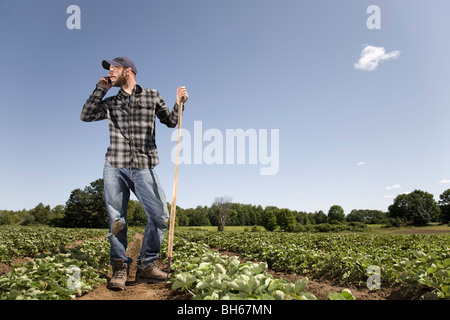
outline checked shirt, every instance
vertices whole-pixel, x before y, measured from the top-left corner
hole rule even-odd
[[[155,115],[164,124],[170,128],[174,128],[177,124],[178,120],[178,105],[175,104],[174,108],[170,112],[157,90],[149,89],[144,89],[137,83],[131,95],[127,95],[121,88],[117,95],[103,99],[108,90],[102,86],[98,85],[88,99],[83,107],[80,117],[82,121],[89,122],[108,119],[110,135],[110,145],[107,150],[106,159],[112,166],[119,168],[153,168],[159,163],[159,159],[155,139]]]

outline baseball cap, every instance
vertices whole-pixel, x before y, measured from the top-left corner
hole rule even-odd
[[[107,71],[108,70],[110,69],[110,65],[119,66],[123,66],[129,68],[131,68],[134,73],[137,74],[137,69],[133,61],[125,57],[118,57],[112,60],[103,60],[102,63],[103,69],[104,67]]]

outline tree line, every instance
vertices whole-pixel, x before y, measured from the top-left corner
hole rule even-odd
[[[415,225],[420,226],[432,222],[440,222],[449,223],[450,217],[450,188],[441,194],[439,202],[435,201],[432,194],[419,190],[397,196],[387,211],[354,209],[346,216],[343,209],[340,205],[332,205],[326,214],[321,210],[313,212],[298,211],[274,206],[266,206],[236,203],[231,202],[231,198],[225,197],[217,197],[211,206],[198,206],[194,208],[183,209],[177,206],[176,215],[176,226],[217,226],[220,231],[225,226],[261,226],[270,231],[278,230],[291,232],[314,231],[333,231],[350,230],[354,231],[365,230],[366,224],[385,224],[389,226]],[[108,228],[108,222],[103,195],[103,179],[99,179],[82,189],[76,189],[72,191],[65,205],[59,205],[53,208],[40,202],[34,209],[17,211],[0,210],[0,225],[16,224],[21,225],[39,224],[62,227]],[[127,215],[128,226],[144,226],[147,221],[146,215],[142,206],[138,201],[130,200]],[[170,203],[168,207],[170,213]]]

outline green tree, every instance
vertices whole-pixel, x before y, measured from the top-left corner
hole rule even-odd
[[[36,207],[30,210],[30,214],[34,217],[35,222],[42,224],[48,224],[50,219],[50,207],[49,205],[45,206],[43,203],[39,203]]]
[[[229,222],[230,220],[230,225],[235,226],[239,226],[240,224],[240,220],[238,218],[238,214],[236,210],[232,209],[231,211],[230,209]]]
[[[345,221],[345,214],[343,208],[338,205],[333,205],[329,210],[327,220],[330,224],[337,224],[341,223]]]
[[[288,209],[281,209],[276,216],[277,223],[280,228],[284,231],[288,232],[292,232],[293,231],[296,224],[296,220],[294,215],[293,212]]]
[[[349,222],[361,222],[371,224],[380,223],[384,221],[387,215],[383,212],[378,210],[360,209],[361,210],[354,209],[347,215],[346,220]]]
[[[50,221],[49,223],[51,226],[58,227],[64,226],[65,211],[65,207],[62,205],[58,205],[51,209],[50,216]]]
[[[314,212],[312,221],[316,224],[326,223],[327,221],[327,215],[321,210]]]
[[[441,213],[441,220],[446,222],[450,221],[450,189],[446,189],[440,196],[440,199],[438,203]]]
[[[176,213],[176,223],[178,222],[177,226],[178,225],[183,226],[189,226],[190,224],[190,220],[187,214],[186,210],[177,210]],[[168,203],[169,211],[170,213],[170,209],[171,205],[169,204]]]
[[[269,231],[274,231],[277,227],[277,220],[274,212],[270,210],[266,210],[263,215],[262,223],[265,228]]]
[[[133,226],[145,226],[147,223],[147,219],[144,208],[142,206],[139,201],[131,200],[129,200],[127,212],[127,221],[128,225]]]
[[[208,226],[210,225],[210,221],[208,217],[208,211],[207,207],[198,206],[194,209],[187,209],[183,210],[186,211],[189,221],[189,225],[194,226]]]
[[[73,190],[66,204],[64,223],[65,226],[70,227],[103,228],[108,228],[108,220],[106,212],[106,208],[104,203],[103,188],[103,179],[98,179],[90,184],[90,186],[85,187],[84,190],[78,189]]]
[[[415,190],[408,194],[401,194],[396,197],[393,204],[389,208],[389,218],[401,219],[411,224],[419,226],[424,225],[431,221],[438,221],[440,214],[440,210],[432,194],[419,190]]]
[[[263,211],[264,211],[261,205],[259,205],[254,207],[255,217],[256,221],[255,222],[256,225],[262,225],[262,221]]]
[[[0,225],[10,225],[21,224],[23,220],[18,212],[5,210],[1,210],[0,213]],[[30,220],[34,219],[33,217],[29,216],[28,212],[27,214],[30,218]]]
[[[310,219],[309,221],[308,213],[300,211],[301,212],[294,212],[294,217],[295,215],[296,220],[298,223],[303,225],[310,224]]]
[[[65,214],[65,209],[63,205],[58,205],[51,209],[51,217],[52,219],[57,218],[63,218]]]

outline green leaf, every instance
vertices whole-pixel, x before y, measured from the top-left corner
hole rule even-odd
[[[269,285],[268,289],[269,291],[273,291],[280,287],[281,285],[280,281],[279,280],[275,280]]]
[[[343,291],[342,289],[341,295],[345,297],[348,300],[356,300],[355,298],[349,289],[344,289]]]
[[[247,284],[248,288],[248,293],[253,293],[256,288],[257,288],[259,284],[257,280],[253,278],[249,280]]]
[[[173,284],[172,285],[172,289],[175,290],[182,288],[184,286],[184,282],[183,282],[179,280],[175,280]]]
[[[222,282],[218,279],[216,279],[211,282],[211,287],[217,289],[222,289]]]
[[[345,289],[340,292],[342,293],[333,292],[335,293],[329,293],[329,296],[330,300],[356,300],[355,298],[349,289]]]
[[[339,293],[335,292],[331,293],[328,294],[330,300],[347,300],[346,298]]]
[[[226,271],[223,265],[219,264],[215,264],[216,273],[217,272],[221,274],[226,274]]]
[[[209,286],[209,284],[208,283],[203,281],[199,281],[196,286],[196,288],[201,290],[202,289],[208,288]]]
[[[444,268],[449,268],[450,266],[450,258],[446,258],[443,262],[444,266]]]
[[[302,293],[305,289],[307,285],[308,281],[308,278],[302,278],[304,279],[297,280],[295,284],[295,293],[298,295]]]
[[[278,290],[276,290],[273,295],[276,300],[283,300],[285,296],[285,295],[282,291]]]

